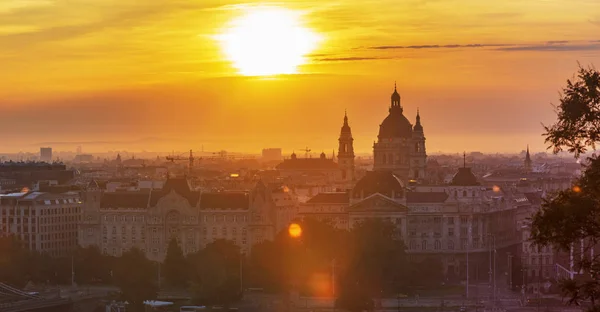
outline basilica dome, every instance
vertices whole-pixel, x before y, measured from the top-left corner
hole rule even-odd
[[[412,136],[413,128],[411,124],[408,120],[403,114],[403,109],[400,103],[401,98],[395,87],[394,92],[391,96],[391,105],[389,111],[389,115],[385,118],[380,127],[378,138],[381,139],[404,138],[411,138]]]
[[[412,131],[413,127],[407,118],[403,115],[401,107],[392,107],[388,116],[384,120],[380,126],[378,138],[380,139],[397,138],[412,138]]]

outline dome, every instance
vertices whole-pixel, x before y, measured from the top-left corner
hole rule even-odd
[[[357,198],[365,198],[373,194],[378,193],[390,197],[404,197],[404,185],[400,179],[390,171],[368,171],[365,176],[358,181],[352,191],[352,197]]]
[[[412,131],[413,127],[405,116],[403,115],[401,110],[397,109],[391,109],[389,115],[385,118],[380,127],[378,138],[412,138]]]

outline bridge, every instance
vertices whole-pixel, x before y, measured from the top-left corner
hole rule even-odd
[[[43,296],[38,293],[28,292],[22,291],[4,283],[0,283],[0,311],[5,312],[23,312],[46,311],[54,310],[61,311],[68,310],[64,308],[72,306],[72,300],[65,298],[61,298],[59,294],[55,294],[52,296]]]

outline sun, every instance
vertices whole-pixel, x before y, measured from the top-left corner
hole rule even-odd
[[[297,74],[298,67],[306,62],[306,56],[314,50],[320,40],[320,36],[304,25],[299,12],[277,7],[253,7],[245,10],[245,14],[238,18],[234,19],[224,32],[217,37],[226,56],[241,75],[250,76],[271,76],[281,74]]]

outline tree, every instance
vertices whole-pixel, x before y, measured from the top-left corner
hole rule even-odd
[[[168,246],[167,253],[163,266],[164,268],[165,279],[167,284],[172,287],[186,287],[188,282],[188,263],[185,258],[183,252],[175,238],[172,238]]]
[[[189,255],[188,259],[191,269],[191,282],[190,291],[192,292],[194,301],[198,304],[205,305],[209,305],[220,304],[227,305],[240,298],[240,270],[241,256],[239,248],[230,241],[222,240],[218,240],[207,245],[204,249],[197,253]]]
[[[539,246],[550,245],[560,251],[569,252],[574,244],[584,244],[584,254],[573,258],[576,262],[576,269],[585,272],[578,279],[562,281],[561,286],[564,295],[569,297],[571,303],[578,304],[584,300],[590,300],[593,306],[590,311],[600,309],[596,304],[600,296],[600,264],[597,252],[593,257],[588,251],[597,245],[600,238],[600,158],[593,156],[587,160],[584,172],[571,189],[561,191],[546,199],[541,210],[535,213],[532,219],[532,241]],[[558,119],[556,123],[546,128],[546,140],[555,154],[566,149],[577,157],[586,152],[589,147],[595,148],[600,138],[600,73],[593,68],[580,67],[576,80],[567,80],[567,85],[563,90],[557,111]]]
[[[338,299],[339,307],[354,311],[371,308],[371,298],[375,298],[398,291],[406,275],[405,269],[406,265],[405,246],[399,238],[398,228],[391,222],[379,219],[368,219],[354,226],[349,236],[348,255],[340,283],[341,288]]]
[[[151,261],[147,259],[142,251],[136,248],[133,248],[126,252],[117,260],[114,272],[115,285],[120,288],[122,299],[128,302],[132,311],[143,311],[143,301],[155,299],[157,295],[158,290],[155,279],[155,273],[154,266]]]

